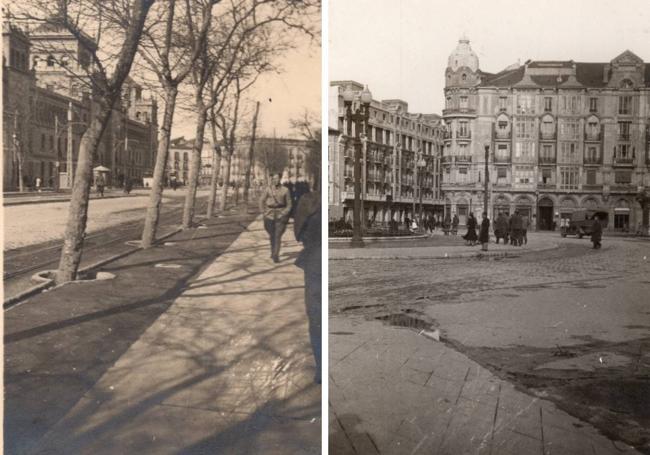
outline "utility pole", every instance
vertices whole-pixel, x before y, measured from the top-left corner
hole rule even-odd
[[[73,169],[73,162],[72,131],[73,116],[72,109],[72,103],[71,100],[68,104],[68,109],[67,118],[68,122],[67,127],[67,173],[66,172],[67,188],[72,189],[73,184],[74,180]]]
[[[55,135],[54,133],[56,151],[57,159],[55,169],[56,175],[52,177],[55,188],[55,192],[59,192],[59,181],[60,173],[59,175],[60,157],[60,152],[61,154],[60,147],[59,126],[58,115],[55,114]]]
[[[18,111],[17,108],[14,112],[14,121],[12,138],[14,143],[12,144],[15,163],[16,163],[16,168],[19,192],[23,193],[24,189],[22,174],[22,160],[20,155],[19,146],[19,141],[17,132],[18,130]]]
[[[257,100],[256,105],[255,113],[253,119],[252,132],[247,164],[246,165],[245,181],[244,186],[243,195],[244,203],[247,205],[249,201],[249,194],[251,179],[251,173],[253,165],[255,144],[256,138],[256,130],[257,126],[260,104]]]

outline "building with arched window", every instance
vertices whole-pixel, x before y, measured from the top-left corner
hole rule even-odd
[[[628,50],[606,63],[586,63],[571,61],[528,61],[523,64],[516,64],[496,73],[480,70],[478,57],[471,48],[469,40],[463,37],[449,57],[445,75],[445,106],[443,117],[447,129],[442,156],[442,188],[448,208],[462,219],[471,211],[478,215],[483,211],[484,197],[488,198],[490,216],[495,217],[498,212],[512,213],[515,209],[530,217],[538,229],[551,229],[578,208],[600,209],[608,213],[608,229],[635,229],[641,222],[641,208],[635,196],[650,185],[650,65]],[[489,187],[487,196],[484,189],[485,147],[489,148]]]

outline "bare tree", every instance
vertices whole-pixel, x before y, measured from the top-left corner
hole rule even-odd
[[[315,190],[319,189],[320,183],[322,156],[322,130],[320,126],[320,117],[306,109],[300,118],[290,119],[290,125],[301,137],[307,141],[307,146],[308,152],[305,158],[306,170],[312,181]]]
[[[248,205],[249,199],[249,193],[251,182],[251,173],[254,161],[255,156],[254,156],[256,137],[256,132],[260,103],[261,102],[257,101],[254,115],[253,120],[252,130],[248,156],[246,162],[244,189],[243,195],[244,203]]]
[[[283,37],[273,40],[273,30],[277,34],[281,28],[295,29],[314,37],[316,36],[315,27],[306,19],[313,20],[312,15],[320,12],[320,2],[305,0],[297,2],[293,0],[241,0],[237,2],[231,2],[225,13],[216,18],[203,53],[194,65],[192,73],[192,83],[194,88],[193,103],[196,114],[196,131],[194,147],[190,157],[189,181],[184,208],[182,224],[185,229],[192,226],[200,166],[200,160],[208,111],[217,104],[228,88],[238,77],[240,81],[249,80],[256,74],[272,69],[271,56],[276,56],[288,48]],[[273,24],[279,28],[272,30]]]
[[[209,120],[211,128],[212,166],[211,167],[212,171],[211,175],[210,190],[206,214],[207,219],[213,217],[215,205],[217,188],[220,176],[220,171],[222,156],[222,151],[217,136],[216,116],[214,106],[211,110]]]
[[[77,55],[65,55],[66,58],[76,58],[78,65],[64,65],[91,88],[91,104],[89,124],[80,142],[76,176],[73,186],[61,256],[55,280],[60,283],[74,280],[80,263],[86,227],[93,158],[97,154],[102,135],[108,124],[115,104],[120,99],[122,86],[130,71],[143,31],[147,15],[155,0],[126,0],[107,2],[100,0],[59,0],[55,2],[40,0],[21,4],[22,8],[17,17],[22,20],[36,22],[50,29],[68,33],[76,38],[82,51]],[[109,45],[100,52],[101,39],[104,33],[108,33],[112,43],[121,42],[121,46]],[[94,40],[84,32],[84,27],[93,30]],[[110,25],[119,22],[126,24],[121,30]]]
[[[221,0],[186,0],[181,7],[180,15],[176,16],[177,0],[169,0],[166,5],[160,4],[155,12],[160,20],[154,25],[145,30],[143,43],[138,52],[152,72],[154,72],[163,91],[165,107],[153,176],[152,188],[143,230],[141,243],[143,248],[149,248],[155,240],[162,200],[165,170],[168,158],[170,138],[179,86],[187,77],[196,61],[204,51],[212,19],[213,6]],[[187,30],[187,36],[178,30]]]

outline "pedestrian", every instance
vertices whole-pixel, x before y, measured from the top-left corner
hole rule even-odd
[[[522,240],[524,244],[527,244],[527,231],[530,225],[530,220],[528,216],[524,216],[523,218],[522,216]]]
[[[264,190],[260,202],[260,210],[263,214],[264,220],[264,227],[270,237],[271,257],[275,263],[279,262],[279,258],[282,236],[285,231],[292,205],[291,199],[288,188],[280,184],[281,174],[272,174],[271,181],[271,185]]]
[[[40,177],[37,177],[35,181],[35,187],[37,191],[37,192],[41,192],[41,187],[42,181]]]
[[[410,229],[412,233],[416,233],[418,230],[418,225],[415,219],[413,219],[411,223]]]
[[[97,193],[103,198],[104,196],[105,181],[103,175],[99,174],[96,179],[95,181]]]
[[[602,226],[597,215],[594,215],[592,229],[591,240],[594,249],[601,249],[602,231]]]
[[[445,235],[449,235],[452,221],[449,214],[447,214],[444,219],[443,224],[443,230]]]
[[[406,228],[407,231],[409,231],[411,226],[411,220],[407,217],[405,217],[404,220],[404,224]]]
[[[321,198],[319,192],[311,192],[302,195],[298,202],[294,215],[294,233],[297,240],[303,243],[303,249],[299,254],[295,262],[296,266],[303,269],[305,289],[305,302],[309,325],[309,334],[316,367],[315,382],[320,384],[322,380],[321,365],[321,304],[322,300],[321,289],[321,261],[322,257],[321,236]]]
[[[459,223],[459,218],[457,214],[454,214],[454,216],[452,222],[452,233],[453,235],[457,235]]]
[[[125,194],[129,195],[132,189],[132,187],[133,183],[131,179],[127,177],[126,179],[125,177],[124,190]]]
[[[522,246],[522,218],[517,210],[516,210],[511,219],[511,227],[512,245],[517,246]]]
[[[499,244],[499,240],[502,239],[504,240],[504,244],[507,244],[508,240],[508,232],[509,228],[508,223],[508,219],[503,212],[499,212],[496,220],[494,226],[494,232],[496,240],[496,244]]]
[[[479,238],[479,242],[481,243],[483,252],[488,250],[490,222],[486,212],[483,212],[483,218],[480,229]]]
[[[467,232],[465,236],[462,237],[465,239],[467,245],[471,245],[471,246],[475,245],[478,238],[476,232],[477,222],[473,214],[474,213],[470,213],[467,222]]]

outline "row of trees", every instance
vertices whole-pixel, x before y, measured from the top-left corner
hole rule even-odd
[[[73,84],[80,84],[91,96],[91,111],[87,127],[81,139],[62,253],[56,276],[57,284],[76,279],[82,253],[92,176],[93,157],[97,155],[101,138],[122,95],[122,86],[129,75],[148,84],[162,97],[164,108],[154,169],[153,182],[142,235],[142,246],[149,249],[155,242],[162,201],[163,181],[168,156],[171,131],[177,107],[190,109],[195,117],[195,142],[190,157],[187,193],[182,218],[182,227],[190,228],[194,221],[201,152],[208,124],[213,154],[213,179],[208,207],[209,216],[214,213],[217,173],[222,159],[226,160],[224,182],[229,181],[230,162],[233,156],[243,95],[263,73],[280,70],[275,64],[277,57],[293,46],[301,36],[315,39],[319,36],[320,0],[29,0],[13,8],[12,19],[35,27],[64,32],[75,36],[80,46],[79,50],[51,49],[51,54],[68,73]],[[220,203],[225,206],[228,185],[224,185]],[[218,147],[219,135],[224,148]]]

